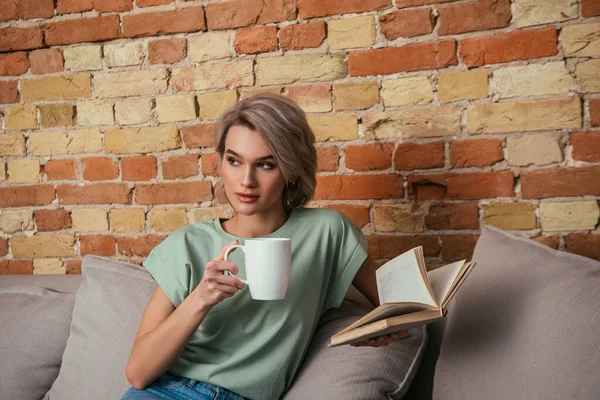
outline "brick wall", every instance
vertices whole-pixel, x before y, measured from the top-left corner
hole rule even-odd
[[[216,167],[212,137],[215,119],[234,102],[260,92],[284,93],[304,108],[318,139],[319,181],[314,206],[340,209],[360,225],[369,239],[371,254],[381,261],[421,243],[431,265],[470,256],[483,222],[535,239],[552,247],[600,259],[599,201],[600,195],[600,8],[597,0],[366,0],[362,1],[278,0],[186,1],[176,0],[0,0],[0,273],[78,273],[82,255],[95,254],[140,262],[167,234],[183,225],[231,213],[214,194]]]

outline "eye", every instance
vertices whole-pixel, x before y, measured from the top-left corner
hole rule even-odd
[[[239,161],[231,157],[228,157],[227,160],[228,161],[230,165],[235,166],[236,166],[240,164]]]
[[[270,170],[275,168],[275,165],[271,163],[265,162],[260,162],[258,165],[258,167],[266,170]]]

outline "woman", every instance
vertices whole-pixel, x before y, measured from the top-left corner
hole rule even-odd
[[[340,213],[332,210],[302,208],[312,198],[316,185],[317,159],[313,134],[301,109],[289,99],[280,95],[263,94],[241,101],[225,112],[217,123],[215,141],[225,194],[235,213],[231,219],[209,221],[186,226],[173,233],[153,250],[144,264],[158,285],[142,317],[125,374],[133,387],[122,398],[277,399],[288,389],[301,362],[319,319],[328,308],[339,307],[351,282],[374,304],[378,304],[374,264],[367,255],[367,243],[360,229]],[[241,280],[227,273],[237,274],[244,261],[238,252],[233,252],[229,261],[224,261],[225,249],[245,239],[258,237],[290,237],[292,242],[292,271],[285,299],[276,301],[253,301]],[[387,344],[391,338],[380,339],[380,344]]]

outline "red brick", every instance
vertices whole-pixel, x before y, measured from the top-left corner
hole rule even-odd
[[[200,125],[186,126],[181,128],[183,142],[188,149],[191,148],[212,147],[214,144],[215,124],[198,124]]]
[[[169,4],[174,2],[174,0],[136,0],[136,5],[139,7],[146,7],[160,5]]]
[[[583,17],[587,17],[600,16],[600,2],[597,1],[599,0],[581,0],[581,14]]]
[[[4,21],[18,19],[18,14],[15,0],[0,0],[0,21]]]
[[[294,1],[282,0],[234,0],[220,3],[211,3],[206,5],[206,17],[209,30],[215,30],[237,28],[253,25],[259,25],[296,19],[296,5]]]
[[[213,200],[211,183],[206,181],[194,181],[192,182],[181,182],[153,184],[140,184],[135,187],[135,198],[136,204],[166,204],[195,203],[204,201]]]
[[[204,9],[200,6],[197,7],[188,7],[172,11],[166,11],[146,13],[124,16],[122,24],[123,30],[124,37],[139,37],[161,35],[175,33],[192,32],[206,30],[204,15]]]
[[[134,157],[129,157],[121,159],[121,168],[123,180],[132,181],[147,181],[157,177],[157,164],[156,157],[152,156],[136,156]]]
[[[558,249],[558,248],[560,244],[560,238],[557,236],[545,236],[541,235],[531,238],[531,239],[537,242],[545,245],[554,249]]]
[[[49,18],[54,16],[54,0],[17,0],[17,8],[19,16],[22,19]]]
[[[100,256],[112,256],[116,255],[116,238],[111,236],[103,235],[82,235],[80,239],[80,252],[82,257],[89,254]]]
[[[442,141],[422,144],[414,144],[410,143],[404,144],[399,144],[394,156],[395,169],[400,170],[424,169],[440,167],[444,167],[445,163],[445,156],[444,143]]]
[[[33,262],[29,260],[14,260],[0,260],[0,275],[16,274],[23,275],[33,275]]]
[[[402,37],[409,37],[428,34],[433,31],[435,21],[430,8],[425,9],[405,10],[384,15],[379,17],[381,25],[381,31],[388,40],[393,40]]]
[[[367,207],[354,205],[344,204],[331,204],[325,206],[325,208],[337,210],[345,215],[349,218],[360,228],[364,227],[370,220],[369,215],[369,211]]]
[[[440,25],[438,31],[438,35],[446,35],[500,28],[508,26],[512,17],[510,0],[474,0],[476,1],[462,2],[446,6],[437,7],[439,14]]]
[[[58,49],[54,48],[52,49],[41,49],[30,52],[29,57],[31,65],[31,72],[34,74],[41,74],[64,71],[64,62],[62,52]]]
[[[323,200],[330,199],[334,200],[343,199],[378,199],[403,198],[403,177],[393,174],[382,174],[374,175],[370,174],[368,175],[332,176],[321,176],[317,177],[317,186],[315,196],[315,200]]]
[[[100,183],[81,186],[77,185],[59,185],[57,188],[57,194],[60,204],[131,204],[131,190],[126,183]]]
[[[428,214],[425,217],[425,224],[427,229],[436,230],[456,230],[479,229],[479,216],[477,203],[447,203],[443,204],[438,204],[430,205]]]
[[[59,159],[57,160],[48,160],[44,166],[44,171],[49,181],[50,180],[77,180],[77,162],[73,159]]]
[[[326,1],[320,0],[297,0],[297,5],[300,17],[304,19],[327,16],[328,15],[351,13],[361,13],[367,11],[377,10],[391,6],[391,0],[366,0],[360,1],[330,0]]]
[[[5,187],[0,187],[0,208],[13,207],[40,206],[52,203],[55,198],[55,192],[52,185],[42,184],[38,185]]]
[[[464,259],[471,260],[476,243],[480,235],[462,234],[460,235],[442,235],[442,259],[447,262],[456,261]]]
[[[72,227],[72,221],[71,214],[67,211],[63,209],[57,209],[55,210],[35,210],[34,212],[36,224],[36,228],[38,232],[47,231],[58,231]]]
[[[331,110],[331,85],[327,84],[316,84],[314,85],[291,86],[287,88],[286,93],[287,96],[298,104],[305,104],[309,105],[313,103],[324,104],[329,104],[329,110]]]
[[[450,144],[450,155],[452,167],[457,168],[463,168],[477,166],[491,165],[503,159],[502,144],[499,139],[485,139],[481,140],[471,140],[457,141]]]
[[[182,156],[170,157],[167,161],[162,162],[162,168],[163,178],[168,179],[183,179],[191,176],[195,176],[199,174],[198,159],[198,155],[186,155]]]
[[[6,256],[8,253],[8,240],[0,237],[0,256]]]
[[[591,126],[596,127],[600,126],[600,99],[593,99],[589,101],[589,106],[590,122]]]
[[[62,14],[77,13],[82,12],[89,11],[93,9],[93,0],[57,0],[57,4],[56,11],[57,14]]]
[[[467,66],[472,67],[498,63],[552,56],[557,54],[557,28],[552,26],[540,29],[528,30],[523,30],[507,33],[499,33],[479,38],[466,39],[460,42],[460,52]]]
[[[152,249],[162,242],[166,238],[165,236],[149,235],[139,237],[133,237],[117,238],[118,250],[120,254],[128,256],[134,256],[147,257]]]
[[[434,42],[420,43],[405,45],[406,46],[351,52],[348,56],[348,68],[350,76],[382,75],[403,72],[417,71],[431,69],[439,69],[458,64],[456,52],[456,41],[452,40],[441,40]]]
[[[84,180],[92,181],[103,180],[110,180],[118,178],[119,173],[118,162],[106,157],[90,157],[83,160],[83,169],[84,167],[83,176]]]
[[[450,200],[464,200],[481,199],[501,197],[514,197],[514,192],[513,188],[514,182],[514,177],[512,171],[494,171],[488,172],[449,173],[430,175],[414,175],[409,178],[408,187],[411,198],[417,197],[420,200],[428,199],[433,200],[449,199]]]
[[[273,51],[277,49],[277,28],[274,26],[261,26],[259,27],[255,27],[238,30],[235,35],[234,45],[237,53],[240,54],[255,54],[265,52]]]
[[[593,167],[550,169],[533,171],[522,171],[520,175],[522,198],[528,198],[569,197],[591,195],[596,196],[600,195],[600,166],[591,166]]]
[[[217,153],[211,153],[209,154],[205,154],[201,156],[202,173],[206,176],[218,176],[218,157]]]
[[[20,75],[26,73],[30,66],[29,61],[25,52],[13,52],[15,53],[0,54],[0,75]]]
[[[66,264],[67,273],[70,274],[74,274],[81,275],[81,267],[82,261],[80,260],[68,260]]]
[[[160,64],[175,63],[186,57],[187,40],[183,38],[176,38],[174,39],[167,39],[150,41],[148,44],[148,48],[149,60],[151,64]]]
[[[339,163],[339,159],[338,148],[335,146],[328,147],[318,147],[317,149],[318,171],[334,171],[338,169]]]
[[[0,104],[16,103],[20,103],[20,94],[18,88],[18,79],[13,81],[0,81]]]
[[[391,168],[392,162],[392,154],[394,150],[394,143],[378,143],[376,144],[358,145],[348,146],[345,151],[345,155],[346,167],[355,170],[379,170]]]
[[[318,22],[311,22],[302,24],[298,24],[282,27],[279,32],[279,39],[280,47],[284,50],[298,50],[306,48],[312,48],[319,47],[325,38],[326,36],[326,26],[324,21],[320,21]]]
[[[16,28],[11,27],[0,29],[0,52],[20,50],[34,49],[43,47],[42,36],[42,31],[39,27],[25,28]]]
[[[600,132],[577,132],[570,135],[572,147],[573,148],[572,153],[574,159],[579,161],[594,162],[600,162]]]
[[[393,258],[417,246],[423,246],[424,257],[433,257],[438,256],[441,250],[437,236],[430,235],[410,236],[373,235],[366,236],[368,243],[368,252],[371,257],[376,258]]]
[[[57,45],[101,41],[120,38],[120,24],[118,15],[107,15],[93,18],[76,19],[61,21],[45,25],[45,40],[47,45]]]
[[[133,6],[133,0],[94,0],[94,6],[95,10],[99,12],[120,12],[132,10]]]
[[[581,234],[577,233],[575,234],[571,234],[566,237],[566,251],[577,254],[600,261],[600,235],[596,234]]]
[[[402,8],[416,6],[433,4],[438,3],[444,3],[454,1],[456,0],[396,0],[396,7],[398,8]]]

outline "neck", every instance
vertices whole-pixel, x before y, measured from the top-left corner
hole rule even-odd
[[[252,215],[244,215],[237,213],[229,220],[222,224],[224,230],[233,235],[246,238],[251,238],[265,236],[278,230],[287,220],[290,214],[285,209],[281,208],[279,210],[271,212]]]

